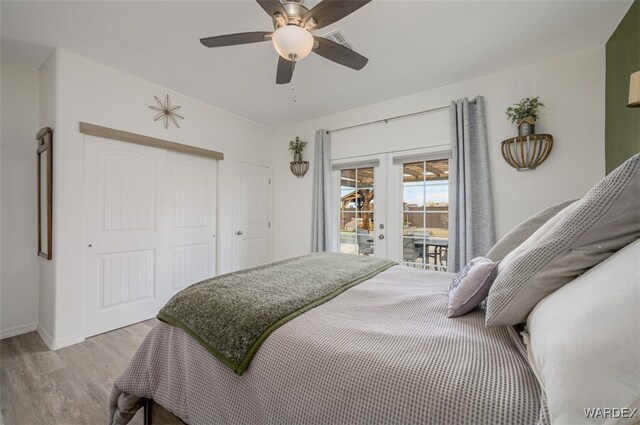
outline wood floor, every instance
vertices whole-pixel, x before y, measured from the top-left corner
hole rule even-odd
[[[155,324],[157,319],[147,321],[90,338],[81,343],[55,351],[50,351],[36,332],[0,340],[0,424],[6,425],[75,424],[107,424],[108,401],[113,381],[125,368],[141,342]],[[153,407],[153,424],[172,424],[181,423],[160,408]],[[142,410],[130,423],[136,425],[142,424]]]

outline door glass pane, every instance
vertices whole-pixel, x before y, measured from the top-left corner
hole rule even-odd
[[[448,208],[449,204],[448,177],[448,159],[432,161],[425,161],[403,164],[402,211],[402,249],[403,263],[410,266],[427,269],[446,271],[446,265],[448,249]]]
[[[363,189],[361,188],[366,188],[373,189],[374,177],[374,169],[372,166],[367,168],[361,168],[357,169],[357,178],[356,176],[357,183],[357,187]]]
[[[424,192],[424,179],[423,175],[424,171],[424,162],[417,163],[403,164],[403,211],[423,211],[425,195]]]
[[[362,255],[373,255],[373,247],[374,227],[373,212],[364,212],[362,213],[358,213],[358,220],[359,226],[357,231],[358,253]]]
[[[374,167],[341,170],[340,181],[340,208],[339,212],[340,252],[364,255],[373,255],[374,215]]]
[[[425,225],[425,216],[422,211],[417,212],[403,212],[403,236],[419,237],[423,237],[426,230]]]

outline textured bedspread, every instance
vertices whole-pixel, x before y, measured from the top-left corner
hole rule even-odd
[[[286,322],[323,303],[356,285],[395,265],[393,261],[372,257],[321,252],[222,275],[191,285],[174,296],[161,310],[157,317],[161,320],[180,328],[199,342],[213,355],[240,375],[247,369],[253,357],[267,337]]]
[[[526,424],[547,423],[548,418],[536,379],[521,352],[520,342],[509,327],[485,328],[483,310],[453,319],[446,318],[447,299],[446,290],[452,274],[427,272],[395,266],[283,325],[267,338],[244,375],[238,376],[183,331],[165,323],[159,323],[150,333],[123,374],[116,380],[110,402],[110,424],[124,424],[130,419],[140,397],[152,398],[186,422],[192,424],[327,424],[331,423],[466,424]]]

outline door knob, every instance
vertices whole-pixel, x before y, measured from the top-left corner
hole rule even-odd
[[[243,235],[243,232],[240,230],[235,233],[240,236],[241,235]]]
[[[383,240],[384,239],[384,235],[382,234],[381,233],[378,237],[378,239]]]

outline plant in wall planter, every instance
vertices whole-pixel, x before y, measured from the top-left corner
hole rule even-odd
[[[302,153],[308,142],[303,141],[298,137],[296,135],[295,140],[291,140],[289,143],[289,150],[293,156],[293,160],[290,164],[290,168],[293,174],[300,178],[304,176],[308,170],[309,166],[308,160],[303,162]]]
[[[289,143],[289,151],[292,153],[294,162],[295,161],[302,161],[302,153],[307,144],[308,143],[303,141],[298,137],[296,135],[295,140],[291,140]]]
[[[524,98],[519,102],[507,108],[506,113],[508,120],[518,125],[518,132],[519,136],[525,136],[535,134],[535,124],[538,118],[539,109],[545,106],[540,100],[538,96],[531,98]]]

